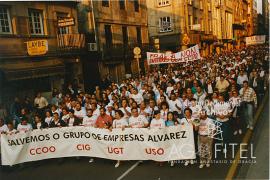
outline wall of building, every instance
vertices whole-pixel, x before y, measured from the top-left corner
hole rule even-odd
[[[66,68],[69,64],[73,64],[71,68],[68,68],[73,75],[74,76],[68,75],[71,79],[81,75],[82,71],[81,70],[80,59],[78,54],[68,50],[64,52],[59,49],[59,45],[57,39],[58,28],[57,23],[57,13],[63,13],[67,14],[67,17],[73,17],[75,20],[75,25],[68,27],[70,34],[78,34],[76,3],[74,2],[66,2],[64,3],[58,2],[0,2],[0,7],[4,7],[8,9],[11,25],[12,33],[0,33],[0,69],[5,75],[6,69],[11,70],[15,68],[16,73],[21,72],[21,77],[17,77],[14,79],[4,76],[1,92],[0,96],[5,93],[4,101],[11,100],[13,96],[33,96],[35,91],[50,91],[55,88],[62,90],[64,83]],[[41,12],[43,28],[43,34],[37,35],[31,35],[28,11],[33,9]],[[26,41],[47,40],[48,44],[48,51],[44,55],[30,56],[27,52],[27,48]],[[39,67],[34,67],[39,64],[43,65]],[[32,72],[31,76],[26,75]]]

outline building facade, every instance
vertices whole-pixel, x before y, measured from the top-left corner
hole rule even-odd
[[[186,1],[182,0],[147,0],[149,33],[150,37],[152,41],[158,40],[160,51],[173,51],[173,52],[185,49],[198,43],[202,55],[206,55],[212,52],[213,44],[216,38],[212,33],[212,0],[197,0],[199,1],[191,0]],[[187,42],[183,40],[185,36],[188,39]]]
[[[245,42],[245,37],[248,35],[247,30],[247,24],[248,18],[247,14],[248,8],[248,0],[239,0],[233,2],[233,8],[234,6],[233,13],[234,20],[233,23],[233,37],[234,47],[236,48],[240,48],[244,46]]]
[[[263,18],[264,34],[268,36],[269,36],[269,19],[270,21],[269,16],[269,7],[270,5],[268,0],[263,0],[262,3],[262,14]],[[269,37],[268,38],[269,40]]]
[[[76,2],[0,2],[0,12],[1,16],[0,33],[0,80],[1,90],[0,94],[1,100],[7,103],[12,97],[17,96],[23,98],[26,96],[32,98],[36,92],[41,92],[45,95],[50,96],[49,92],[54,88],[61,90],[67,83],[72,82],[77,79],[79,83],[83,84],[81,63],[80,62],[80,54],[84,47],[84,35],[78,33],[77,19]]]
[[[119,82],[125,78],[126,74],[134,74],[138,73],[138,62],[134,59],[133,50],[134,47],[140,47],[142,52],[139,64],[142,71],[144,66],[145,52],[146,52],[145,47],[149,42],[148,38],[147,15],[146,0],[136,0],[132,1],[124,0],[117,1],[109,0],[103,1],[82,1],[79,9],[80,17],[85,20],[80,25],[80,31],[90,35],[88,43],[96,47],[93,51],[95,51],[96,55],[87,59],[92,62],[84,67],[90,66],[95,67],[100,75],[101,79],[103,79],[109,76],[112,81]],[[96,73],[92,75],[89,71],[87,76],[96,76]],[[92,83],[87,81],[89,88]],[[98,82],[97,78],[92,80],[93,81]]]
[[[248,36],[256,35],[257,34],[256,30],[257,32],[257,1],[255,0],[248,0],[248,10],[247,17],[248,15],[247,22],[247,26]]]
[[[233,1],[231,0],[212,0],[213,4],[213,14],[213,34],[217,36],[218,41],[215,45],[215,51],[219,53],[222,50],[228,50],[232,49],[233,45]]]

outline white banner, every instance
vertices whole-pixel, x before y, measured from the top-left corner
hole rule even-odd
[[[263,44],[265,43],[265,35],[262,35],[258,36],[254,36],[246,37],[246,45],[250,45]]]
[[[79,126],[74,127],[56,128],[29,131],[29,132],[10,135],[1,134],[1,147],[2,165],[12,165],[25,162],[52,158],[69,157],[80,156],[97,157],[116,160],[147,160],[164,161],[186,159],[195,159],[195,150],[193,132],[192,126],[186,126],[180,125],[162,129],[134,128],[126,128],[125,130],[117,129],[110,130]]]
[[[194,46],[189,48],[185,50],[175,53],[169,54],[161,53],[157,53],[147,52],[147,61],[149,65],[157,64],[172,63],[181,63],[186,62],[193,61],[201,59],[198,45],[196,45]]]

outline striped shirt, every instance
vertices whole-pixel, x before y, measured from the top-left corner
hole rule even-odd
[[[245,90],[243,89],[245,88],[241,88],[240,91],[240,95],[242,99],[242,101],[247,102],[254,102],[257,107],[257,96],[253,88],[249,87]]]

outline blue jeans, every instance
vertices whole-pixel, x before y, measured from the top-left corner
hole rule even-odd
[[[254,108],[253,104],[247,103],[246,103],[243,110],[245,119],[247,124],[247,125],[252,126],[253,126],[253,114]]]

